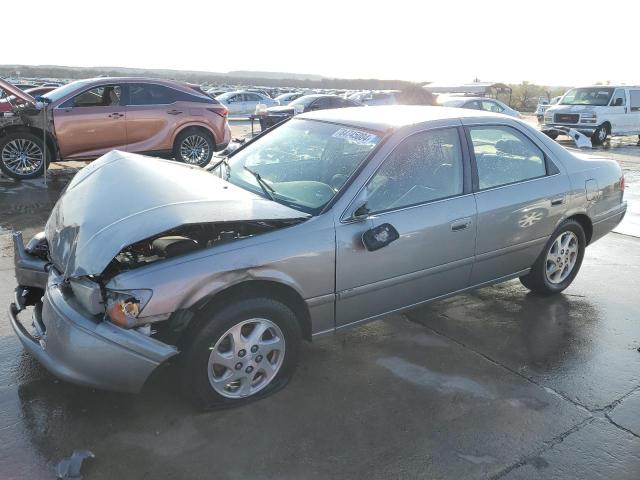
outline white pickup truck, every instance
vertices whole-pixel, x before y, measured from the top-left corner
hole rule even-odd
[[[569,127],[590,137],[593,144],[602,144],[609,136],[626,135],[640,135],[640,86],[612,85],[574,88],[568,91],[557,104],[547,109],[544,114],[544,121],[541,130],[550,137],[555,139],[559,134],[568,132]]]

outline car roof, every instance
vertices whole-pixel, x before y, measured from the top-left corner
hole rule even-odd
[[[492,117],[504,122],[504,116],[482,111],[448,107],[434,106],[389,105],[385,106],[351,107],[337,109],[321,110],[300,114],[294,118],[301,119],[310,119],[354,126],[361,128],[380,131],[433,121],[476,117]]]

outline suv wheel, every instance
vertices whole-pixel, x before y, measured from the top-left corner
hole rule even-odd
[[[599,126],[593,134],[591,138],[593,144],[597,145],[601,145],[605,142],[607,138],[609,133],[608,126],[605,124]]]
[[[174,150],[174,156],[176,160],[192,165],[203,167],[208,164],[212,157],[215,147],[213,137],[206,131],[199,129],[187,129],[179,134],[175,141]]]
[[[551,236],[544,249],[527,275],[520,277],[521,283],[533,292],[545,295],[549,295],[561,292],[571,284],[580,269],[586,246],[586,238],[582,226],[574,220],[567,220],[561,224]]]
[[[197,406],[204,409],[221,408],[237,406],[273,393],[286,385],[292,376],[296,367],[301,336],[299,324],[293,311],[286,305],[276,300],[265,298],[249,298],[222,307],[205,309],[196,322],[200,328],[194,334],[185,351],[183,379],[185,394],[192,399]]]
[[[44,171],[43,152],[43,138],[28,132],[14,132],[0,138],[0,170],[9,177],[16,179],[30,179],[38,177],[42,175]],[[50,160],[50,153],[48,150],[47,154],[48,164]]]

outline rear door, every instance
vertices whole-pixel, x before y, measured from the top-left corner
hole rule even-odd
[[[127,150],[133,152],[146,152],[172,149],[172,133],[186,114],[183,110],[176,105],[177,97],[175,90],[162,85],[147,83],[133,83],[124,86],[128,91],[126,111]]]
[[[85,158],[95,158],[113,149],[126,149],[127,140],[126,135],[126,113],[125,108],[122,104],[123,94],[123,87],[119,84],[107,84],[92,87],[65,101],[53,109],[54,125],[62,159]]]
[[[472,154],[475,196],[478,212],[478,223],[476,245],[476,257],[470,283],[476,285],[502,278],[531,267],[546,241],[563,215],[565,208],[566,194],[570,189],[569,179],[534,140],[518,128],[508,125],[487,124],[467,127],[467,134]]]
[[[462,130],[456,126],[419,132],[409,136],[394,149],[360,191],[336,227],[337,254],[336,269],[336,287],[337,293],[336,316],[337,327],[374,317],[419,303],[467,287],[472,266],[475,242],[476,216],[475,202],[470,190],[470,180],[465,173],[469,170]],[[385,224],[391,224],[401,237],[380,250],[369,251],[363,246],[362,236],[367,230]],[[365,221],[350,221],[352,212],[365,203],[370,213]]]
[[[629,89],[629,113],[628,117],[629,121],[629,131],[633,133],[640,134],[640,89]]]
[[[263,101],[262,97],[257,94],[253,93],[246,93],[245,96],[246,100],[245,107],[245,113],[249,115],[253,115],[255,113],[257,105]]]

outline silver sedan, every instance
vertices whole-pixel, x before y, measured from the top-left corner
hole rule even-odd
[[[153,370],[170,358],[181,354],[185,393],[203,408],[231,406],[270,394],[289,382],[298,361],[300,341],[482,286],[519,278],[524,285],[539,295],[557,294],[567,288],[578,274],[586,248],[614,228],[625,215],[624,177],[617,163],[605,159],[584,161],[521,121],[501,115],[441,107],[394,106],[327,110],[299,115],[251,141],[207,170],[115,151],[79,171],[55,206],[44,231],[24,246],[20,234],[15,234],[16,300],[10,309],[13,327],[27,349],[53,373],[69,381],[99,388],[137,392]],[[28,304],[36,304],[32,329],[22,324],[19,314]],[[121,182],[123,174],[143,182]]]

